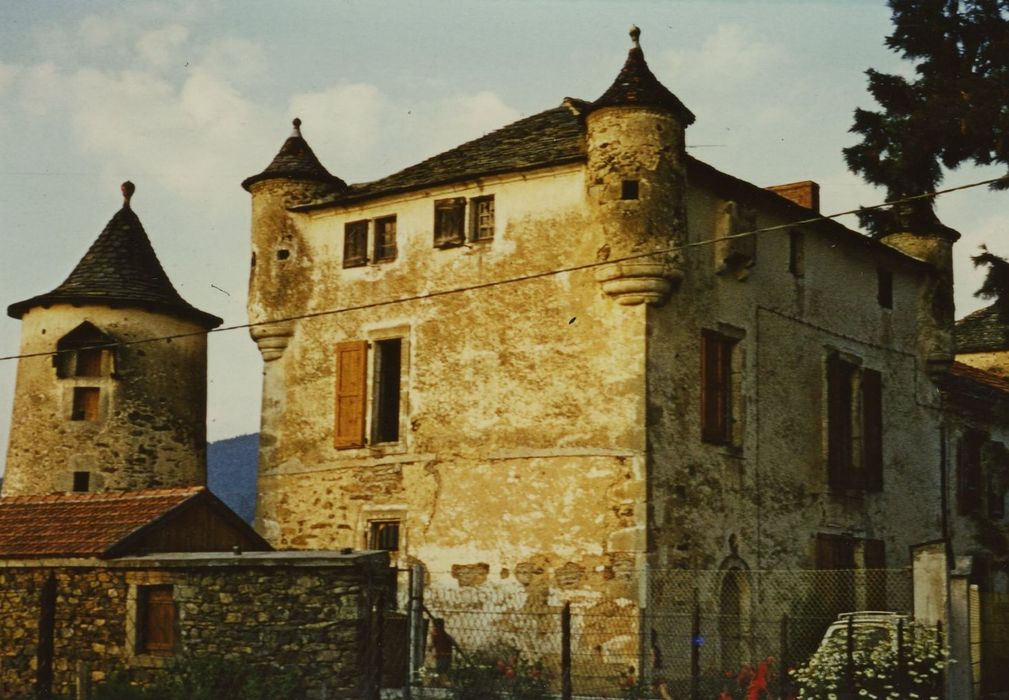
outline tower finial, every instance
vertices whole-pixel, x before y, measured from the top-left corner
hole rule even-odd
[[[127,181],[121,184],[121,191],[124,197],[124,208],[130,208],[130,201],[136,189],[134,184],[130,181]]]
[[[632,40],[632,44],[633,48],[640,48],[639,38],[641,33],[640,28],[632,24],[629,33]]]
[[[295,117],[292,122],[293,126],[292,137],[301,137],[300,127],[302,123],[301,118]]]

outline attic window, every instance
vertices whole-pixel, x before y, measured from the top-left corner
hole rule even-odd
[[[367,249],[368,245],[368,228],[369,222],[365,220],[346,223],[344,229],[344,248],[343,267],[347,268],[365,265],[368,261]]]
[[[621,200],[635,200],[639,199],[639,180],[623,180],[621,188]]]
[[[397,220],[395,215],[375,219],[374,260],[379,261],[394,260],[397,255],[397,245],[396,241],[397,225]]]
[[[486,241],[494,238],[495,228],[495,201],[493,195],[471,198],[472,224],[472,230],[471,237],[473,241]]]

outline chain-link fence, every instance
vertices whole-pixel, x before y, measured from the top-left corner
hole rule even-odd
[[[419,697],[489,698],[494,697],[665,697],[716,700],[755,697],[754,690],[769,693],[768,697],[788,697],[796,690],[796,669],[807,663],[840,613],[863,610],[888,611],[895,614],[877,617],[883,627],[910,616],[912,605],[910,570],[758,571],[736,569],[717,571],[676,570],[640,572],[639,599],[610,598],[597,591],[552,589],[544,596],[515,585],[460,587],[429,571],[431,583],[423,593],[427,647]]]

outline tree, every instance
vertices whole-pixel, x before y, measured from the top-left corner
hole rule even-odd
[[[980,254],[972,257],[971,259],[975,267],[988,266],[985,280],[980,288],[975,292],[975,296],[987,299],[994,299],[995,308],[1005,317],[1009,318],[1009,261],[990,252],[986,246],[982,245]]]
[[[1004,164],[1009,168],[1009,0],[889,0],[894,28],[885,41],[887,47],[916,63],[914,79],[868,70],[868,90],[881,108],[878,112],[856,108],[851,132],[862,136],[861,142],[843,150],[848,168],[872,184],[886,188],[888,201],[934,191],[943,179],[943,169],[953,169],[966,162],[978,165]],[[925,232],[943,228],[934,211],[933,197],[886,209],[864,210],[859,214],[861,222],[875,237],[899,230]],[[1009,179],[993,184],[996,189],[1009,189]]]

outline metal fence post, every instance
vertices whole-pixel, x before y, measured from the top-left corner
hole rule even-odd
[[[846,651],[845,674],[845,692],[849,694],[853,697],[856,692],[854,674],[854,632],[853,617],[849,616],[847,620],[846,631]]]
[[[702,641],[701,636],[700,611],[698,590],[695,587],[694,594],[691,633],[690,689],[690,694],[691,700],[700,700],[700,646]]]
[[[419,671],[423,667],[425,644],[423,625],[423,590],[424,584],[423,569],[421,565],[414,565],[410,567],[409,577],[408,628],[409,646],[408,661],[407,688],[418,682]],[[408,689],[407,698],[411,697]]]
[[[901,697],[907,697],[907,689],[908,672],[904,641],[904,618],[898,618],[897,623],[896,637],[897,647],[897,684],[898,691]]]
[[[790,685],[789,669],[790,665],[789,636],[789,617],[786,612],[782,617],[780,625],[780,671],[779,675],[780,679],[780,696],[785,697]]]
[[[562,610],[561,619],[561,694],[562,700],[571,700],[573,693],[571,670],[571,646],[572,642],[571,635],[571,607],[570,602],[565,602]]]

